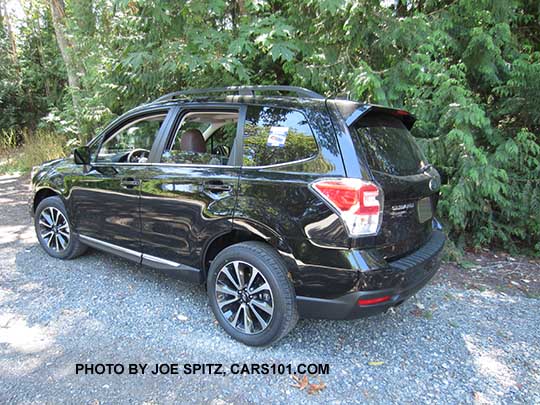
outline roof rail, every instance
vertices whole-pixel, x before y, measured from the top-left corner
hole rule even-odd
[[[202,89],[193,89],[169,93],[158,98],[153,102],[160,102],[169,101],[183,96],[211,94],[216,93],[234,93],[237,95],[255,96],[255,92],[285,92],[294,93],[296,96],[310,98],[324,99],[324,96],[305,88],[293,86],[285,86],[281,85],[269,86],[257,85],[259,86],[237,86],[221,87]]]

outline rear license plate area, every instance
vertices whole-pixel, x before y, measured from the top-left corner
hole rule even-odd
[[[431,199],[430,197],[427,197],[422,199],[417,202],[417,209],[418,219],[420,223],[423,223],[431,219],[433,215]]]

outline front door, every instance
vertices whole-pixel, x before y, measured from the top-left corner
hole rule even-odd
[[[159,164],[153,165],[152,176],[143,181],[141,192],[141,204],[143,263],[163,268],[180,269],[192,274],[194,279],[200,276],[201,257],[208,242],[218,235],[232,231],[232,218],[235,206],[240,168],[240,155],[236,153],[237,139],[241,130],[239,123],[244,112],[244,108],[225,106],[219,106],[211,108],[202,106],[182,110],[177,120],[178,124],[164,144]]]
[[[155,110],[138,114],[121,121],[102,136],[97,146],[92,164],[84,174],[74,179],[71,196],[73,221],[76,229],[86,243],[110,250],[133,259],[140,258],[141,251],[140,236],[141,227],[140,210],[140,199],[141,181],[148,173],[150,167],[149,162],[155,142],[163,128],[168,112],[167,110]]]

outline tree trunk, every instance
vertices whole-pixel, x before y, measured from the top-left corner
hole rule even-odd
[[[398,0],[396,6],[396,13],[398,17],[403,17],[407,16],[407,1],[405,0]]]
[[[235,34],[235,36],[237,36],[239,27],[239,20],[245,13],[245,9],[244,0],[233,0],[231,3],[231,17],[233,30]]]
[[[7,10],[6,1],[4,0],[0,0],[0,15],[2,16],[3,24],[10,42],[10,52],[13,63],[18,69],[18,62],[16,42],[15,35],[11,23],[10,17]]]
[[[77,92],[80,88],[80,83],[78,75],[78,71],[71,55],[71,46],[65,32],[65,26],[64,22],[65,16],[65,6],[63,0],[49,0],[53,24],[58,46],[65,66],[74,108],[77,115],[79,111],[79,106]]]

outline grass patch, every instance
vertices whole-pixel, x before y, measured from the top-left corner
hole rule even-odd
[[[24,130],[16,134],[12,131],[5,131],[0,134],[1,143],[0,144],[0,174],[5,174],[17,172],[25,173],[30,171],[32,167],[53,159],[64,157],[69,153],[68,148],[68,140],[66,136],[55,133],[49,131],[41,130],[31,133],[30,131]]]

